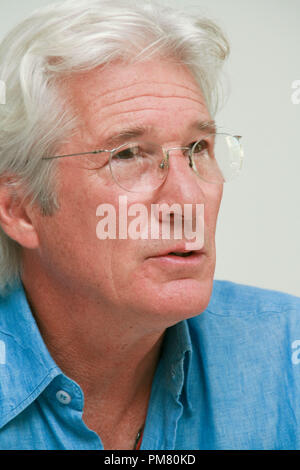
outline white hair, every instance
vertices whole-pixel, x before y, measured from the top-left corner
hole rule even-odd
[[[32,203],[37,202],[45,216],[51,216],[59,207],[55,189],[58,176],[56,161],[40,161],[43,156],[54,155],[60,146],[71,138],[72,132],[76,127],[76,119],[62,92],[61,82],[67,83],[68,76],[95,68],[118,59],[129,62],[144,61],[154,56],[170,57],[189,67],[201,87],[210,113],[214,116],[218,106],[220,91],[220,73],[221,67],[229,52],[228,42],[219,27],[207,18],[196,18],[178,10],[149,1],[113,0],[68,0],[39,9],[18,25],[5,37],[0,46],[0,78],[6,85],[6,105],[0,105],[0,183],[10,185],[12,191],[20,181],[26,189],[25,197],[29,197]],[[21,247],[0,228],[0,292],[12,286],[21,273]]]

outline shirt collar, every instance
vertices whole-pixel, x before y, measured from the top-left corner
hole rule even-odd
[[[190,396],[190,388],[189,384],[192,353],[192,344],[190,334],[188,321],[184,320],[171,327],[166,330],[163,346],[162,354],[163,368],[165,372],[164,376],[167,382],[167,386],[170,390],[175,400],[184,404],[192,411],[192,402]]]
[[[192,349],[188,321],[182,321],[167,329],[165,333],[160,359],[153,380],[145,427],[145,436],[147,436],[147,449],[175,449],[178,422],[183,412],[191,413],[192,409],[191,405],[192,391],[190,374]]]
[[[44,342],[30,308],[22,282],[19,279],[14,288],[6,297],[0,297],[0,338],[1,344],[5,350],[5,363],[0,363],[0,428],[18,414],[35,400],[56,376],[62,373],[51,356]],[[192,349],[188,321],[182,321],[166,330],[163,345],[161,360],[163,364],[163,369],[169,373],[164,374],[167,386],[176,401],[186,401],[186,405],[191,409],[188,381]]]
[[[3,359],[0,365],[0,428],[4,425],[34,401],[37,397],[61,371],[55,363],[47,349],[31,311],[21,280],[18,280],[13,290],[6,297],[0,297],[0,339],[2,347]]]

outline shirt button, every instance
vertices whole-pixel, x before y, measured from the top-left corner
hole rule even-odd
[[[59,390],[56,394],[56,397],[58,401],[62,404],[67,405],[71,402],[71,397],[68,393],[63,390]]]

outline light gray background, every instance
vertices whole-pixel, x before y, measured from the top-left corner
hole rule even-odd
[[[167,3],[209,15],[222,26],[231,44],[231,56],[225,69],[230,85],[230,94],[226,104],[217,117],[217,123],[242,134],[245,153],[245,162],[243,174],[237,182],[226,185],[217,230],[217,259],[216,278],[284,291],[300,296],[300,219],[299,215],[300,207],[300,105],[292,104],[292,83],[300,78],[300,0],[174,0]],[[0,39],[17,22],[34,9],[53,2],[53,0],[0,0]]]

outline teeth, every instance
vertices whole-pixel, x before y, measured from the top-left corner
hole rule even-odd
[[[179,253],[177,252],[172,252],[169,254],[183,257],[186,257],[192,254],[192,252]]]

